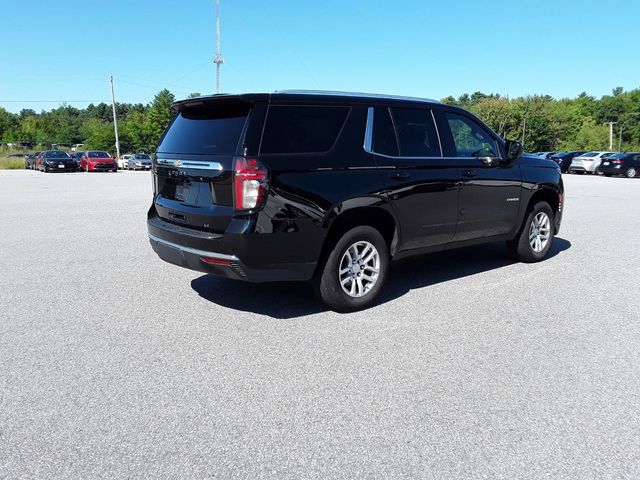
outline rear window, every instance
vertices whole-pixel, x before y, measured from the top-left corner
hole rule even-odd
[[[345,121],[350,108],[346,107],[320,106],[271,106],[269,109],[262,141],[261,154],[316,153],[327,152],[335,143]]]
[[[158,152],[171,153],[212,154],[231,154],[235,153],[239,143],[243,128],[251,107],[247,104],[235,105],[199,106],[186,109],[179,113],[164,135],[158,147]]]
[[[107,152],[103,151],[91,151],[87,152],[87,157],[90,158],[109,158],[110,156]]]
[[[53,151],[48,151],[45,153],[45,157],[48,158],[70,158],[70,157],[66,152],[62,151],[55,150]]]
[[[622,159],[628,156],[628,154],[626,153],[617,153],[613,154],[606,158],[613,159]]]
[[[579,156],[583,157],[587,157],[588,158],[597,156],[600,153],[596,151],[592,151],[594,152],[588,152],[581,155]]]

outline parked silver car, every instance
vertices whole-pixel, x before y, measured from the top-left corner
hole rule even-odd
[[[598,169],[602,161],[602,159],[613,154],[615,152],[601,151],[590,151],[573,158],[569,170],[570,173],[587,173],[594,174],[598,173]]]
[[[132,154],[128,160],[127,168],[130,170],[136,170],[140,169],[145,170],[150,170],[152,165],[151,157],[147,154]]]

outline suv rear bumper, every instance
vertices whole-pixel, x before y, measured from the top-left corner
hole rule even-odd
[[[243,261],[242,254],[250,245],[249,235],[239,234],[214,234],[175,225],[164,221],[153,215],[147,221],[149,241],[153,249],[160,258],[169,263],[193,270],[237,280],[253,282],[290,281],[305,281],[312,278],[317,263],[286,263],[251,265]],[[264,251],[264,245],[255,245],[265,256],[267,261],[269,252]]]

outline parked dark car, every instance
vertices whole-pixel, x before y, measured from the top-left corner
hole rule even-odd
[[[587,152],[583,151],[570,151],[566,152],[559,152],[549,156],[549,159],[557,163],[560,167],[562,173],[567,173],[572,162],[573,158]]]
[[[319,297],[336,311],[350,311],[370,306],[386,280],[390,260],[413,255],[499,240],[506,241],[510,255],[524,262],[535,262],[544,259],[560,226],[563,206],[563,183],[556,163],[523,153],[519,142],[505,141],[468,111],[435,101],[391,96],[298,91],[269,94],[216,95],[175,102],[177,115],[160,140],[154,160],[153,177],[154,198],[148,214],[148,233],[153,250],[165,261],[202,272],[253,282],[285,280],[311,281]]]
[[[42,172],[63,171],[76,171],[75,163],[66,151],[59,150],[48,150],[40,153],[36,158],[36,168]]]
[[[599,168],[599,172],[606,176],[619,175],[624,175],[628,178],[632,178],[637,177],[640,173],[640,152],[624,152],[622,153],[616,153],[605,158],[602,162]]]
[[[81,160],[83,156],[86,152],[82,151],[76,151],[73,155],[74,162],[76,163],[76,168],[79,172],[81,169]]]

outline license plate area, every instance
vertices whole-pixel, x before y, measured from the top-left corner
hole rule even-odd
[[[187,180],[169,178],[164,181],[160,194],[165,198],[173,200],[190,205],[201,205],[208,196],[208,200],[205,204],[211,205],[211,196],[206,193],[210,191],[209,185],[201,182]]]
[[[611,163],[609,162],[603,162],[604,167],[605,166],[607,166]]]

